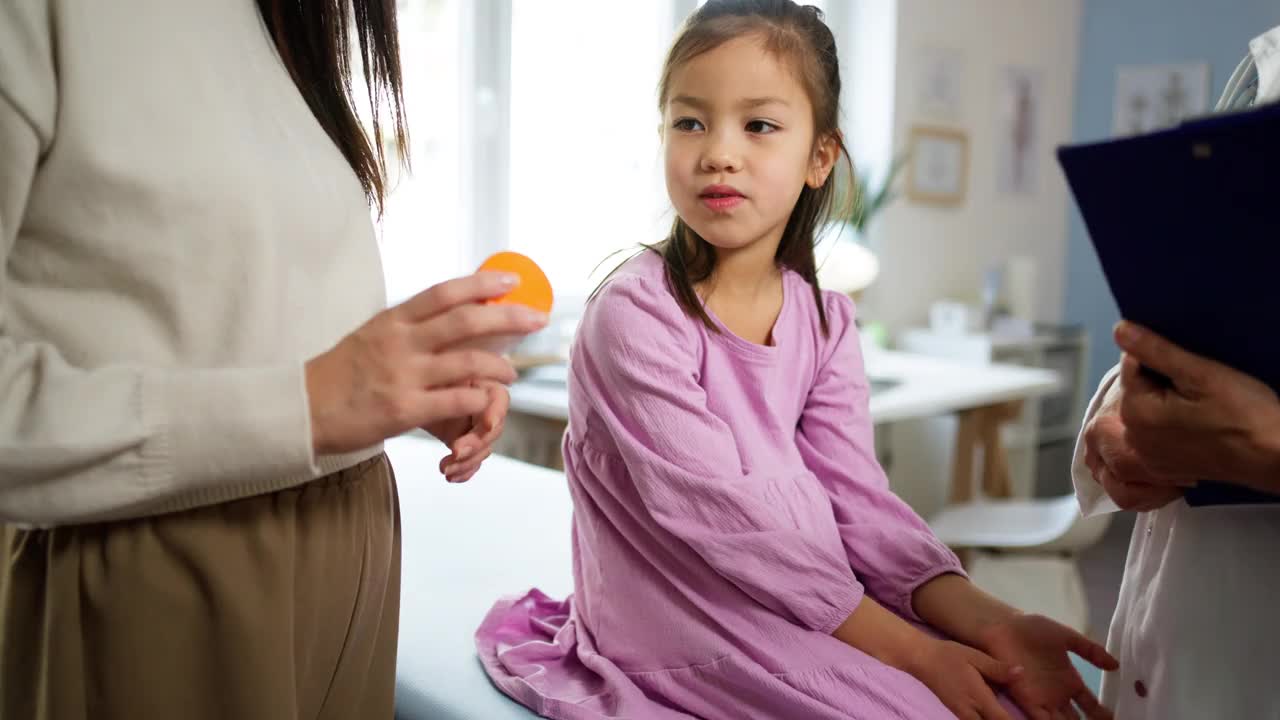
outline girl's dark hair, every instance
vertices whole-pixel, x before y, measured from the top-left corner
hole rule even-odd
[[[800,80],[812,105],[816,142],[826,137],[836,144],[851,172],[852,162],[839,129],[839,99],[841,88],[836,42],[819,9],[786,0],[709,0],[686,20],[666,57],[659,87],[659,110],[663,110],[669,98],[671,78],[676,70],[694,58],[738,37],[756,36],[762,39],[766,50],[790,66]],[[816,229],[831,216],[836,200],[835,172],[819,188],[804,186],[786,226],[775,257],[779,265],[800,274],[811,286],[824,333],[828,333],[828,322],[818,282],[814,247]],[[693,287],[711,276],[716,260],[715,250],[677,215],[670,235],[651,249],[662,256],[670,286],[683,309],[715,332],[715,327]]]
[[[344,156],[358,178],[371,205],[383,210],[387,164],[382,122],[384,108],[391,111],[391,126],[400,158],[407,158],[408,135],[405,120],[395,0],[257,0],[260,13],[293,79],[315,117]],[[362,72],[372,110],[373,139],[362,128],[352,87],[352,35],[358,44]]]

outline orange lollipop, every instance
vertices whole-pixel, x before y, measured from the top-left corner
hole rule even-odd
[[[510,293],[487,301],[494,304],[521,304],[548,315],[553,307],[553,293],[551,285],[546,275],[534,261],[526,256],[515,252],[505,251],[494,254],[482,263],[478,271],[506,272],[518,276],[521,281]]]

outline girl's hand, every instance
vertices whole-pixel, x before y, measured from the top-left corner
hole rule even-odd
[[[1022,672],[1021,668],[994,658],[981,651],[953,641],[930,638],[908,661],[904,669],[923,683],[961,720],[1011,720],[1010,716],[1000,705],[990,684],[1007,685],[1018,681]]]
[[[434,286],[400,305],[379,313],[328,351],[306,362],[305,375],[315,453],[334,454],[362,449],[412,429],[479,415],[494,403],[492,395],[481,385],[485,382],[507,384],[517,377],[509,361],[495,353],[455,348],[477,338],[528,334],[546,326],[547,316],[519,305],[484,305],[480,302],[509,292],[517,279],[497,273],[479,273]]]
[[[1070,661],[1068,651],[1073,652],[1103,670],[1116,670],[1120,664],[1104,648],[1075,631],[1044,616],[1020,613],[984,629],[980,645],[985,652],[1004,662],[1021,666],[1024,671],[1008,685],[1008,693],[1032,720],[1056,720],[1079,717],[1072,703],[1091,720],[1112,720],[1113,714],[1098,702]]]

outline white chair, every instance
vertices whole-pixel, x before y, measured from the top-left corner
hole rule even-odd
[[[929,520],[929,525],[944,543],[966,556],[966,568],[976,585],[1020,609],[1041,613],[1083,632],[1088,632],[1088,607],[1082,578],[1076,559],[1080,552],[1098,542],[1110,522],[1110,514],[1088,518],[1082,517],[1074,494],[1055,498],[1037,499],[982,499],[948,506]]]

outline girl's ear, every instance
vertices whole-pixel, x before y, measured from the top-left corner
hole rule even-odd
[[[815,143],[809,171],[806,177],[806,184],[813,189],[821,188],[829,177],[839,157],[841,135],[838,130],[834,133],[827,134],[820,137]]]

